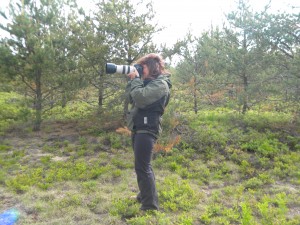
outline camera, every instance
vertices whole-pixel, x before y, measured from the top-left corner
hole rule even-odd
[[[141,77],[143,74],[143,68],[141,64],[135,64],[134,66],[124,65],[117,65],[113,63],[106,63],[106,73],[109,74],[117,73],[122,74],[128,74],[134,71],[135,68],[138,72]]]

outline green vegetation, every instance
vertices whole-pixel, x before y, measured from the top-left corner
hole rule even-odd
[[[31,110],[27,107],[26,103],[26,99],[21,97],[19,94],[11,92],[12,93],[6,92],[0,92],[0,106],[1,110],[0,115],[0,133],[11,125],[17,122],[25,122],[30,119],[31,114]]]
[[[161,211],[144,213],[139,210],[140,205],[130,197],[137,194],[137,186],[134,171],[130,137],[114,131],[105,131],[105,125],[101,128],[101,121],[90,116],[82,117],[81,122],[73,123],[78,111],[66,109],[66,117],[62,126],[62,115],[57,119],[51,117],[51,123],[46,121],[42,131],[38,135],[33,132],[25,134],[25,128],[17,123],[10,132],[2,128],[2,133],[6,135],[0,146],[0,159],[1,171],[0,175],[1,203],[1,210],[15,206],[21,211],[20,224],[104,224],[252,224],[285,224],[294,225],[299,224],[300,218],[297,213],[300,207],[300,174],[299,127],[291,123],[292,115],[287,113],[252,112],[245,115],[224,109],[205,110],[196,115],[189,114],[179,117],[174,122],[171,118],[165,121],[167,130],[161,138],[166,145],[168,135],[175,132],[174,125],[181,129],[181,139],[168,151],[158,151],[154,156],[153,164],[156,175]],[[13,134],[16,130],[23,135],[19,138]],[[93,120],[93,126],[86,126],[89,120]],[[77,109],[82,110],[83,105]],[[172,113],[168,110],[167,115]]]

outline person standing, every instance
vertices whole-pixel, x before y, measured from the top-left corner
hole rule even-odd
[[[127,124],[132,133],[132,143],[134,152],[135,164],[135,170],[137,177],[137,181],[140,193],[137,195],[137,199],[141,204],[141,210],[158,210],[159,206],[154,174],[151,163],[153,147],[162,130],[161,126],[162,116],[170,98],[170,89],[172,86],[169,78],[170,74],[165,70],[164,61],[160,55],[152,53],[137,60],[137,64],[142,65],[143,71],[141,75],[137,70],[127,75],[130,79],[126,88],[127,97],[132,106],[131,110],[127,114]]]

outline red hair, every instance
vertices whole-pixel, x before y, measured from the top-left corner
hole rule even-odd
[[[149,75],[153,78],[157,78],[159,75],[164,74],[169,74],[165,68],[164,62],[163,58],[159,55],[154,53],[150,53],[150,54],[144,56],[138,60],[137,59],[137,63],[143,65],[147,65],[147,66],[149,70]]]

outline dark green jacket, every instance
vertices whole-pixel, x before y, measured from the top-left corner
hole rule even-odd
[[[137,113],[139,109],[144,109],[148,106],[165,97],[166,101],[165,100],[164,107],[168,104],[170,93],[170,89],[172,86],[170,80],[167,76],[163,75],[159,75],[157,79],[152,80],[145,86],[143,81],[138,78],[132,80],[128,82],[126,89],[126,95],[127,99],[132,106],[130,111],[127,114],[127,125],[130,130],[137,133],[150,133],[156,136],[162,131],[161,126],[161,115],[159,121],[159,128],[157,132],[152,132],[148,130],[134,130],[134,124],[133,119]]]

